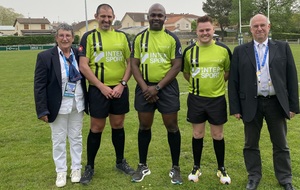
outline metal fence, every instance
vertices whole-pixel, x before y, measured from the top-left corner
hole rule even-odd
[[[41,50],[48,49],[54,46],[52,45],[14,45],[10,46],[0,46],[0,51],[11,51],[26,50]]]
[[[4,46],[0,46],[0,51],[11,51],[28,50],[44,50],[52,48],[54,45],[52,44],[50,45],[20,45]],[[226,44],[230,44],[235,45],[233,44],[238,44],[238,40],[236,39],[226,39],[226,37],[224,41],[221,41]],[[300,39],[291,40],[283,39],[281,40],[284,41],[285,41],[291,44],[300,44]],[[187,39],[189,40],[181,40],[182,45],[189,45],[191,39]],[[78,45],[74,45],[73,43],[73,47],[76,48],[78,47]],[[248,42],[249,41],[244,41],[244,43]]]
[[[0,51],[11,51],[28,50],[44,50],[49,49],[55,46],[55,44],[51,44],[49,45],[20,45],[4,46],[0,46]],[[79,46],[77,45],[73,45],[73,47],[77,48]]]

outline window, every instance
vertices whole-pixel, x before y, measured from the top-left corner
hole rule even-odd
[[[24,29],[29,29],[29,25],[28,24],[24,24]]]
[[[188,29],[189,28],[189,24],[186,24],[186,28]]]
[[[43,30],[47,29],[46,28],[45,24],[41,24],[41,29]]]

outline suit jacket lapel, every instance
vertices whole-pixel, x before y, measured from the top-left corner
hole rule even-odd
[[[246,48],[245,50],[251,62],[255,69],[256,67],[256,63],[254,51],[254,43],[253,41],[251,42],[246,44]]]
[[[274,58],[276,54],[277,48],[277,46],[275,42],[271,40],[270,39],[268,43],[269,49],[269,66],[272,62],[272,61]]]
[[[60,86],[62,86],[61,70],[59,55],[58,53],[57,46],[54,47],[52,51],[51,64],[53,64],[53,67],[58,81]]]

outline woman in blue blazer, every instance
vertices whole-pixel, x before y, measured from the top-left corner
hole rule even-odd
[[[71,168],[71,182],[79,182],[81,175],[82,134],[82,130],[84,111],[88,112],[87,106],[86,85],[84,77],[80,73],[78,69],[79,65],[78,53],[77,49],[71,47],[74,40],[74,34],[72,26],[65,24],[60,24],[55,35],[56,46],[48,50],[39,53],[37,56],[34,80],[34,94],[37,117],[50,125],[52,137],[53,154],[53,158],[56,168],[57,175],[56,184],[57,187],[62,187],[66,185],[67,167],[66,138],[67,140],[67,136],[70,144],[70,153],[72,161]]]

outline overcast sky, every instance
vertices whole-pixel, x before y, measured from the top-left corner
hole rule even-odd
[[[70,24],[74,22],[79,22],[85,20],[85,0],[0,0],[0,5],[6,8],[10,8],[14,9],[16,13],[23,14],[25,18],[31,17],[32,18],[39,18],[46,17],[51,22],[66,22]],[[117,20],[121,20],[126,12],[148,12],[149,7],[154,3],[158,3],[162,4],[165,8],[167,13],[186,13],[195,14],[200,16],[204,14],[202,10],[202,4],[205,0],[180,1],[170,0],[126,0],[109,0],[105,1],[93,0],[86,0],[87,4],[87,18],[92,19],[98,5],[102,3],[107,3],[111,5],[114,9]]]

